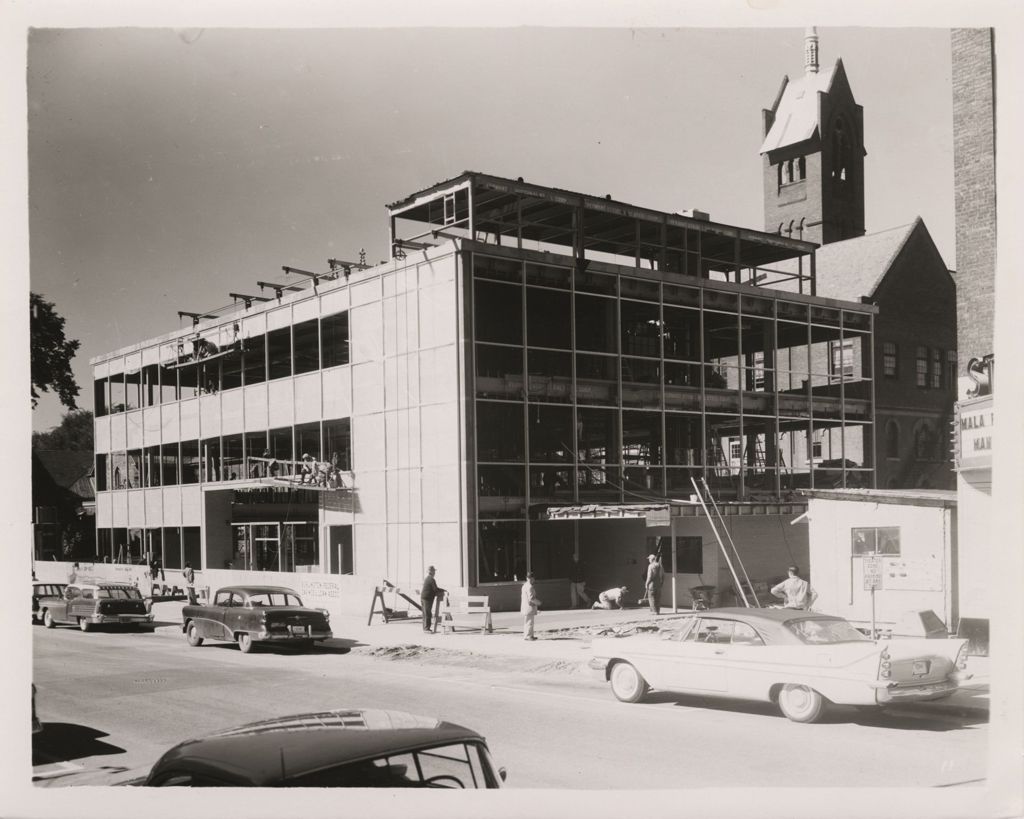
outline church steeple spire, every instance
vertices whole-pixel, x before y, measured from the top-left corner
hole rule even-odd
[[[810,27],[805,30],[804,47],[805,73],[810,74],[817,74],[819,70],[818,53],[818,37],[816,27]]]

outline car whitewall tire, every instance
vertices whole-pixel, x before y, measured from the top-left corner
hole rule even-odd
[[[612,668],[609,676],[612,691],[615,697],[621,701],[629,703],[637,703],[644,697],[649,689],[648,684],[634,667],[626,662],[618,662]]]
[[[195,622],[191,622],[188,627],[186,634],[186,638],[189,645],[193,647],[197,647],[203,645],[204,639],[199,634]]]
[[[793,722],[812,723],[818,720],[825,709],[825,699],[819,693],[807,686],[795,684],[785,684],[779,694],[778,703],[784,715]]]
[[[84,632],[88,632],[91,630],[92,624],[87,620],[83,618],[79,618],[78,624],[81,631]]]
[[[49,610],[45,610],[43,614],[43,622],[45,627],[50,629],[55,628],[56,624]]]
[[[254,642],[248,633],[242,632],[238,637],[238,641],[239,647],[242,653],[252,653],[254,646]]]

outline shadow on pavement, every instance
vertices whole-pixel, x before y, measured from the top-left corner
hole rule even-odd
[[[946,732],[981,723],[987,723],[987,718],[974,712],[950,713],[950,709],[929,710],[926,703],[889,708],[882,708],[829,705],[817,724],[838,724],[849,723],[866,726],[902,730]],[[672,703],[680,707],[700,708],[726,713],[739,713],[758,714],[787,720],[777,705],[770,703],[710,697],[681,695],[668,692],[652,692],[643,701],[647,703]],[[956,717],[956,722],[949,720],[950,716]]]
[[[46,764],[56,760],[65,761],[95,756],[127,753],[125,749],[103,741],[99,738],[109,736],[104,732],[80,724],[45,722],[41,732],[33,735],[33,766]]]

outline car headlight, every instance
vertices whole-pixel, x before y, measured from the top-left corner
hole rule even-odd
[[[327,610],[323,608],[318,608],[317,610],[323,614],[325,618],[325,620],[329,621],[330,617],[330,612]]]

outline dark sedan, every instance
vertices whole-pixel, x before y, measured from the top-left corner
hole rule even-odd
[[[346,709],[296,715],[253,723],[183,742],[169,750],[159,759],[146,778],[121,784],[146,786],[233,787],[501,788],[506,771],[495,768],[485,739],[475,731],[443,720],[395,711]]]
[[[250,653],[257,643],[289,643],[307,646],[332,637],[329,621],[329,613],[323,609],[305,607],[297,592],[285,587],[265,586],[231,586],[217,590],[211,605],[186,605],[182,611],[183,622],[182,629],[189,644],[194,647],[201,646],[206,639],[236,642],[244,653]]]
[[[88,631],[98,625],[130,625],[138,628],[149,626],[153,623],[153,615],[148,612],[144,601],[137,587],[128,584],[103,582],[99,583],[73,583],[66,585],[62,598],[41,598],[39,614],[48,629],[60,624],[78,625],[82,631]]]

